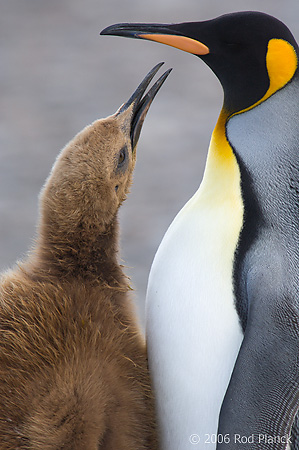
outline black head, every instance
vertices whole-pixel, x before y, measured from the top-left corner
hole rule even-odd
[[[280,65],[296,64],[295,72],[297,68],[297,55],[298,47],[293,36],[287,27],[280,21],[266,14],[257,12],[240,12],[224,15],[208,21],[173,24],[121,24],[113,25],[103,30],[101,34],[115,35],[152,40],[170,45],[198,56],[210,67],[219,79],[224,89],[224,108],[231,113],[239,111],[249,107],[259,101],[269,89],[271,76],[280,77]],[[277,67],[271,75],[267,66],[267,58],[269,54],[269,43],[275,40],[290,44],[285,46],[278,44],[278,49],[275,43],[271,48],[271,61],[276,58]]]

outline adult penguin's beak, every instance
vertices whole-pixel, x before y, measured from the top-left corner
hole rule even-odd
[[[198,55],[205,55],[209,53],[209,48],[203,43],[184,35],[180,30],[180,24],[151,24],[137,23],[135,24],[125,23],[112,25],[104,29],[100,34],[103,35],[112,35],[133,38],[150,40],[168,45],[193,54]]]

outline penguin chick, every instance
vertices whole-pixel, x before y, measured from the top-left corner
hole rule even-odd
[[[136,158],[136,146],[144,119],[151,103],[170,71],[165,72],[144,97],[145,90],[162,64],[159,64],[148,74],[128,101],[112,116],[95,122],[83,130],[62,150],[42,191],[40,199],[40,217],[37,243],[26,261],[19,263],[15,269],[2,275],[0,287],[0,450],[28,449],[41,450],[156,449],[154,412],[143,339],[138,329],[128,294],[130,288],[117,259],[117,212],[129,189]]]

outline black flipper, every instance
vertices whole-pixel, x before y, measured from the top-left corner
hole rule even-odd
[[[298,448],[298,418],[295,418],[299,407],[299,324],[298,304],[286,296],[280,296],[278,300],[272,296],[273,292],[261,298],[251,298],[248,319],[243,341],[227,392],[221,409],[218,432],[220,436],[219,443],[223,436],[227,435],[224,443],[218,444],[217,450],[284,450],[288,448],[287,443],[288,438],[292,438],[291,429],[293,424],[293,438],[296,442],[289,444],[292,450]],[[257,287],[253,289],[256,293],[261,280],[255,280]]]

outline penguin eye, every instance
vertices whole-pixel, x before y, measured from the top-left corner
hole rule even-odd
[[[120,151],[118,157],[118,167],[121,167],[124,163],[126,161],[127,151],[126,147],[123,147]]]

